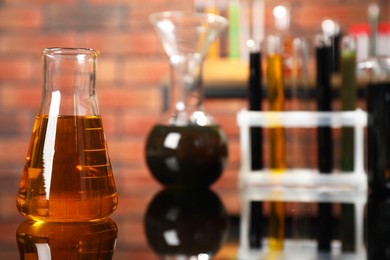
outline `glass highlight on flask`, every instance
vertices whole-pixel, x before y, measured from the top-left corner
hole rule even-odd
[[[44,86],[40,108],[36,117],[17,198],[17,207],[20,213],[26,217],[36,220],[45,221],[85,221],[106,218],[117,208],[117,194],[100,113],[95,90],[96,64],[98,52],[92,49],[60,48],[49,48],[42,51],[44,67]]]

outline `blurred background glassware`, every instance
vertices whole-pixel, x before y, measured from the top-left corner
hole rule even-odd
[[[390,195],[390,138],[389,134],[390,130],[390,57],[384,56],[374,56],[364,61],[358,63],[358,76],[361,81],[365,82],[367,94],[367,111],[368,115],[367,128],[367,156],[368,182],[371,193],[386,195]]]
[[[60,223],[35,221],[27,219],[18,226],[16,233],[16,238],[20,255],[20,259],[112,259],[114,252],[118,230],[116,224],[110,219],[105,219],[100,221],[82,222],[64,222]]]
[[[228,235],[229,225],[229,218],[226,209],[216,193],[208,189],[176,189],[166,188],[155,195],[155,196],[149,204],[144,219],[144,227],[148,243],[154,252],[165,259],[211,259],[218,251],[226,241]]]
[[[163,12],[151,14],[150,18],[155,28],[170,62],[171,72],[169,91],[170,106],[164,113],[160,121],[151,129],[146,142],[146,161],[152,175],[161,183],[167,186],[205,187],[210,185],[218,179],[224,170],[228,154],[227,139],[223,130],[210,115],[205,112],[203,106],[202,65],[210,45],[226,27],[228,22],[225,18],[212,14],[185,12]]]
[[[70,48],[49,48],[42,51],[44,70],[44,82],[40,108],[37,114],[19,188],[17,199],[17,207],[20,213],[26,217],[43,221],[82,221],[105,218],[117,208],[117,194],[101,118],[98,105],[95,86],[97,51],[92,49]]]

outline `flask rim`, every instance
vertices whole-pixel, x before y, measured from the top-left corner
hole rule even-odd
[[[49,56],[66,55],[83,55],[95,57],[99,56],[100,52],[98,50],[91,48],[80,48],[62,47],[51,47],[47,48],[44,48],[41,53],[45,56]]]

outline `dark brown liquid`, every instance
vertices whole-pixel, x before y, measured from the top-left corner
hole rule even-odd
[[[20,259],[76,259],[102,259],[107,260],[112,259],[116,242],[118,230],[116,224],[112,221],[108,219],[103,221],[91,222],[63,223],[45,222],[38,222],[27,220],[21,223],[17,229],[16,233],[16,237],[20,255]]]
[[[217,126],[170,126],[156,125],[152,130],[148,137],[146,145],[146,162],[153,176],[161,183],[168,186],[207,186],[211,184],[219,178],[225,166],[228,154],[226,137],[221,128]]]
[[[366,243],[367,251],[367,260],[390,259],[390,201],[389,197],[383,196],[369,196],[368,199],[366,216],[367,230],[367,245]]]
[[[368,112],[367,146],[368,166],[368,175],[370,187],[374,193],[385,193],[390,194],[390,82],[388,82],[368,86],[367,112]]]
[[[89,117],[73,116],[48,117],[47,115],[38,115],[36,119],[21,181],[17,201],[17,207],[21,214],[33,219],[45,221],[81,221],[105,218],[117,208],[117,195],[110,162],[107,150],[101,118],[94,116]]]

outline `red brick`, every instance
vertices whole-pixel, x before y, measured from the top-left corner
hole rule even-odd
[[[30,86],[26,83],[24,87],[18,84],[11,84],[3,85],[0,89],[1,93],[0,98],[0,105],[6,109],[19,109],[28,110],[33,113],[37,112],[40,104],[41,98],[41,86]],[[1,65],[0,70],[1,72]]]
[[[3,162],[18,162],[21,166],[21,170],[23,166],[25,161],[25,157],[27,152],[30,140],[30,138],[29,137],[19,138],[21,137],[17,138],[12,138],[0,139],[1,146],[0,153],[0,161]]]
[[[141,136],[145,136],[145,134],[149,133],[153,126],[159,122],[160,118],[160,113],[142,113],[142,114],[136,111],[131,111],[133,112],[127,113],[121,117],[121,121],[123,122],[123,133],[126,135]]]
[[[117,119],[118,117],[116,113],[110,112],[105,111],[100,109],[100,111],[102,118],[105,135],[111,137],[111,136],[115,136],[119,131],[121,127],[118,125],[118,121]]]
[[[21,4],[25,5],[27,1],[23,0],[3,0],[3,3],[9,5],[17,5]],[[27,2],[31,5],[42,4],[53,4],[53,1],[51,0],[30,0]],[[78,2],[78,0],[56,0],[55,3],[58,4],[73,4]]]
[[[213,99],[209,98],[211,99],[205,99],[204,106],[205,104],[205,111],[211,114],[212,115],[220,115],[218,114],[232,115],[237,113],[242,109],[246,109],[248,106],[248,101],[245,99]]]
[[[128,5],[132,7],[138,7],[153,6],[157,6],[162,7],[165,5],[173,4],[179,0],[168,1],[164,0],[154,0],[147,3],[146,5],[142,2],[138,0],[85,0],[90,4],[103,4],[103,5],[111,3],[120,4],[124,4]],[[187,0],[185,1],[180,1],[183,2],[189,1]]]
[[[0,80],[27,80],[31,79],[33,66],[32,62],[31,62],[27,59],[23,59],[23,57],[17,57],[13,58],[9,56],[10,57],[0,57]]]
[[[162,105],[161,90],[154,88],[141,86],[135,87],[130,86],[121,88],[111,87],[107,85],[99,89],[98,95],[100,107],[106,111],[109,109],[121,109],[119,110],[128,109],[138,111],[141,113],[148,111],[160,111]]]
[[[123,66],[123,74],[122,76],[124,81],[128,84],[132,84],[138,87],[142,87],[149,84],[162,85],[163,80],[168,76],[169,71],[169,67],[168,58],[166,60],[150,59],[137,59],[127,60]]]
[[[148,31],[136,31],[134,32],[130,31],[92,32],[88,32],[83,35],[84,39],[85,37],[84,44],[87,46],[98,49],[103,54],[118,55],[122,56],[129,55],[139,56],[146,55],[152,55],[161,50],[161,46],[153,30]]]
[[[321,23],[324,19],[329,18],[333,19],[339,22],[342,28],[342,29],[346,29],[352,24],[366,21],[366,19],[362,20],[362,17],[367,17],[367,13],[366,8],[364,8],[360,5],[340,5],[336,7],[330,4],[326,3],[320,9],[318,4],[313,2],[312,4],[309,4],[297,11],[296,17],[294,20],[294,24],[299,27],[303,28],[308,31],[320,33],[321,31]],[[348,19],[344,19],[344,17],[349,17]]]
[[[214,118],[215,122],[221,126],[225,133],[227,135],[230,137],[238,137],[239,135],[239,128],[237,124],[236,115],[235,113],[226,114],[222,114],[214,113],[215,114],[211,114]]]
[[[120,239],[118,239],[118,246],[123,246],[136,248],[145,247],[147,244],[144,229],[143,222],[141,218],[139,221],[129,221],[123,222],[121,226],[120,227]],[[124,258],[127,259],[139,259],[137,258]]]
[[[132,198],[134,197],[145,196],[149,197],[158,190],[162,188],[162,185],[154,179],[146,167],[138,168],[129,168],[131,167],[123,168],[119,168],[117,169],[114,164],[114,177],[116,182],[116,186],[119,194],[122,196],[127,196]]]
[[[18,29],[22,30],[27,29],[36,29],[42,26],[42,9],[38,7],[33,6],[27,7],[6,7],[8,6],[0,8],[0,29],[5,30],[13,30]]]
[[[128,17],[127,25],[132,29],[142,29],[151,28],[151,24],[149,20],[149,15],[155,12],[167,11],[174,9],[176,10],[191,11],[193,10],[193,2],[189,1],[182,1],[178,0],[172,1],[164,1],[160,0],[156,1],[151,1],[146,5],[142,4],[142,2],[136,0],[132,0],[129,2],[130,6],[130,14]]]
[[[75,36],[71,34],[64,34],[56,32],[58,33],[38,33],[11,34],[1,37],[1,52],[5,54],[13,54],[24,55],[29,54],[39,56],[41,52],[44,48],[51,47],[76,47],[75,40]]]
[[[44,25],[46,29],[53,30],[114,30],[122,28],[122,16],[125,12],[123,6],[110,5],[102,6],[92,6],[81,4],[76,5],[49,5],[45,6]]]
[[[125,138],[114,138],[108,139],[108,147],[110,155],[111,160],[113,164],[120,164],[126,166],[130,165],[133,167],[137,166],[138,167],[142,167],[146,166],[144,162],[144,153],[145,139],[143,138],[123,137]]]
[[[240,144],[238,140],[238,139],[228,137],[228,144],[229,154],[228,161],[228,165],[234,165],[236,166],[240,164],[241,157],[240,154]]]
[[[30,115],[27,113],[22,113],[24,112],[19,113],[14,111],[10,112],[4,112],[0,113],[0,136],[8,137],[17,136],[25,134],[31,134],[32,125],[31,123],[34,118],[30,118]]]
[[[108,81],[112,83],[114,83],[118,77],[118,72],[120,69],[118,59],[109,55],[104,54],[106,53],[101,53],[100,57],[98,57],[97,64],[97,72],[96,70],[97,75],[96,77],[97,83],[97,91],[99,90],[100,84],[105,84],[107,80]]]

